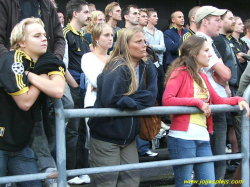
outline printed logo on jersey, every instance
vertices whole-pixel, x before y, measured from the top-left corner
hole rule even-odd
[[[4,135],[5,128],[4,127],[0,127],[0,137],[3,137]]]
[[[12,66],[12,71],[16,74],[20,75],[24,73],[24,68],[23,64],[19,62],[15,62]]]

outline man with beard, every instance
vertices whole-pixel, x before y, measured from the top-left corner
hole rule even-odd
[[[85,83],[85,77],[83,72],[81,68],[81,58],[85,53],[90,52],[89,44],[84,38],[81,28],[88,25],[90,15],[87,2],[83,0],[70,0],[66,6],[67,17],[70,21],[67,26],[63,27],[63,34],[67,41],[68,45],[68,55],[69,59],[68,70],[73,77],[73,83],[70,84],[70,89],[71,93],[74,103],[74,108],[79,109],[83,108],[84,95]],[[85,148],[86,126],[83,118],[73,118],[70,119],[66,128],[66,157],[67,161],[66,165],[67,169],[85,168],[88,167],[88,154],[89,150]],[[87,175],[83,175],[73,179],[68,182],[70,183],[79,184],[84,183],[88,183],[91,181]]]
[[[233,48],[235,48],[234,44],[229,40],[232,38],[231,34],[233,33],[235,25],[235,21],[234,16],[232,12],[228,10],[225,14],[221,16],[222,21],[223,25],[220,29],[219,32],[220,32],[219,36],[218,36],[214,38],[214,42],[220,54],[225,65],[230,68],[231,72],[231,77],[229,81],[228,81],[232,96],[235,96],[238,89],[240,78],[243,72],[243,69],[234,52]],[[232,152],[235,153],[239,151],[238,143],[235,134],[236,131],[237,133],[238,140],[240,137],[241,126],[240,125],[234,116],[231,116],[231,113],[226,113],[226,116],[227,126],[222,126],[223,130],[224,128],[225,134],[228,130],[228,138],[232,148]],[[221,147],[221,150],[225,150],[225,145],[226,140],[223,140],[223,145],[224,147]]]
[[[232,33],[233,33],[235,22],[234,17],[231,11],[228,10],[224,15],[221,16],[223,25],[220,29],[219,32],[219,36],[212,38],[214,39],[214,43],[221,56],[222,59],[225,65],[230,68],[231,72],[231,77],[228,83],[231,91],[231,96],[235,96],[236,93],[238,88],[239,80],[241,76],[242,72],[241,70],[241,66],[238,61],[231,46],[232,46],[231,41],[230,43],[229,38],[232,36],[228,36]]]

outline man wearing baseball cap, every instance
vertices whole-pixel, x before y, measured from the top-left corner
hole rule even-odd
[[[231,77],[231,73],[230,69],[226,66],[224,64],[219,53],[216,48],[213,42],[212,37],[219,36],[219,31],[222,26],[221,20],[221,16],[227,12],[227,9],[219,9],[215,7],[211,6],[202,6],[197,12],[195,17],[195,21],[197,25],[197,30],[196,35],[203,37],[205,37],[209,44],[209,50],[212,55],[209,62],[209,66],[203,69],[202,71],[207,74],[208,77],[211,84],[219,96],[224,97],[228,97],[231,93],[229,88],[228,83]],[[226,120],[225,113],[215,113],[214,115],[213,113],[214,132],[211,136],[211,145],[212,151],[214,155],[218,155],[225,154],[225,149],[226,135],[227,125]],[[225,175],[226,167],[226,161],[219,161],[215,163],[215,176],[216,180],[223,180]]]

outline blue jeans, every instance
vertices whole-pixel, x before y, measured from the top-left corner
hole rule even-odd
[[[50,152],[49,146],[49,142],[45,133],[43,122],[44,121],[40,121],[35,123],[31,137],[30,146],[34,152],[36,158],[39,171],[42,172],[46,170],[48,168],[56,168],[56,164],[55,161]]]
[[[140,156],[141,155],[147,154],[145,153],[148,151],[149,151],[150,144],[149,141],[146,141],[139,138],[139,135],[137,135],[136,140],[137,148]]]
[[[12,175],[35,174],[34,173],[39,173],[37,166],[34,155],[33,151],[27,145],[25,148],[18,152],[12,152],[0,150],[0,177],[2,176],[6,176],[7,174]],[[16,187],[40,187],[42,186],[41,181],[28,181],[24,182],[16,183]],[[5,184],[2,184],[1,187],[5,187]]]
[[[186,140],[172,137],[168,137],[168,141],[167,141],[169,153],[170,153],[171,159],[193,158],[198,157],[212,156],[212,153],[209,141],[191,140]],[[213,180],[215,180],[214,167],[214,163],[212,162],[207,162],[209,163],[190,164],[173,166],[175,177],[175,186],[178,187],[191,187],[191,183],[189,184],[185,184],[185,181],[189,181],[191,180],[191,176],[192,170],[194,170],[196,178],[199,182],[200,184],[199,186],[209,187],[213,187],[215,185],[213,184],[202,184],[202,181]]]

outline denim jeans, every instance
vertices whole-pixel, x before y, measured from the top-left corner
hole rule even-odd
[[[224,155],[225,153],[226,142],[226,138],[227,126],[225,113],[216,113],[218,114],[213,114],[213,121],[214,125],[213,127],[214,131],[212,135],[210,137],[210,141],[213,154],[214,155]],[[214,162],[215,172],[215,176],[216,180],[224,180],[224,178],[226,171],[226,161],[216,161],[218,162]],[[218,184],[215,186],[223,186],[222,184]]]
[[[212,153],[209,141],[193,140],[186,140],[178,138],[170,137],[168,137],[168,149],[172,160],[173,159],[192,158],[199,157],[212,156]],[[196,178],[199,182],[200,184],[199,186],[209,187],[213,187],[215,185],[213,184],[202,184],[202,181],[215,180],[214,168],[214,164],[213,162],[209,162],[207,163],[190,164],[173,166],[175,177],[175,186],[178,187],[191,187],[191,183],[185,183],[185,181],[189,181],[191,180],[191,176],[192,170],[194,170]]]
[[[39,173],[37,166],[34,155],[33,151],[27,145],[25,148],[18,152],[12,152],[0,150],[0,177],[2,176],[6,176],[7,174],[12,175],[35,174],[34,173]],[[16,183],[16,187],[40,187],[42,186],[41,181],[28,181],[24,182]],[[1,187],[5,187],[5,184],[0,185]]]
[[[145,153],[148,151],[149,151],[150,144],[149,141],[146,141],[139,138],[139,135],[137,135],[136,140],[137,148],[140,156],[141,155],[147,154]]]
[[[30,146],[34,152],[36,158],[39,171],[42,172],[48,168],[56,168],[56,164],[55,161],[50,152],[49,145],[49,143],[46,135],[45,132],[43,124],[43,121],[39,121],[41,122],[36,122],[32,133]]]

